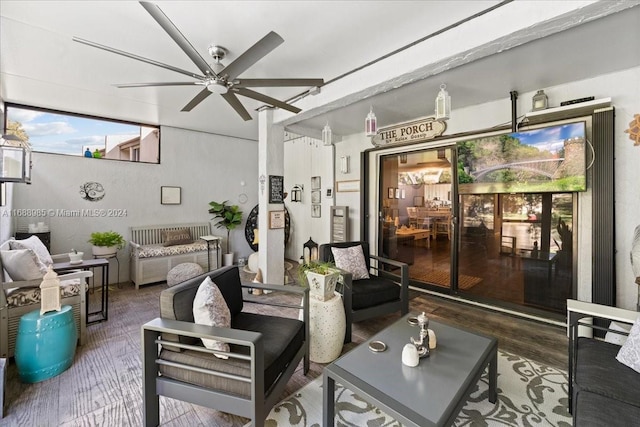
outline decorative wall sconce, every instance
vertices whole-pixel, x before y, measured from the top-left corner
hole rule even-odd
[[[532,101],[532,111],[544,110],[544,109],[548,108],[548,98],[546,94],[545,94],[543,90],[538,90],[536,94],[533,96]]]
[[[441,83],[440,90],[435,101],[435,120],[447,120],[450,118],[451,104],[451,98],[446,90],[446,85]]]
[[[31,149],[28,143],[24,141],[16,135],[7,134],[0,137],[0,182],[12,182],[31,183],[31,169],[32,165],[31,156]]]
[[[304,185],[300,185],[296,184],[297,185],[294,185],[291,191],[291,201],[294,202],[302,202],[303,186]]]
[[[340,160],[340,171],[342,174],[346,174],[350,172],[350,156],[346,155],[347,156],[342,156]]]
[[[322,137],[323,145],[328,146],[332,145],[332,131],[328,123],[329,122],[327,122],[322,131]]]
[[[365,134],[367,137],[371,137],[376,136],[377,132],[377,119],[374,113],[373,112],[372,107],[370,107],[370,111],[366,117],[365,122]]]
[[[401,164],[406,164],[407,162],[407,154],[400,154],[399,156],[399,160]]]

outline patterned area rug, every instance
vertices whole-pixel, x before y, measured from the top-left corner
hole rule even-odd
[[[449,287],[449,279],[450,275],[448,271],[440,270],[433,270],[426,272],[412,272],[411,279],[419,280],[425,282],[431,283],[443,287]],[[478,284],[482,281],[482,278],[460,274],[458,277],[458,288],[464,290],[469,289]]]
[[[498,400],[494,405],[488,402],[488,380],[486,371],[477,384],[476,388],[456,419],[455,426],[545,426],[568,427],[572,425],[572,419],[568,412],[568,380],[566,372],[531,361],[499,350],[498,365]],[[319,377],[275,406],[267,418],[265,427],[320,427],[322,423],[322,378]],[[336,426],[363,427],[361,426],[398,427],[403,425],[350,391],[336,383]]]

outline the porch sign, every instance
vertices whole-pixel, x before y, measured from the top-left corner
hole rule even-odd
[[[446,123],[442,121],[437,121],[433,116],[412,121],[397,124],[379,129],[376,136],[372,137],[372,144],[376,146],[398,143],[402,143],[414,141],[420,141],[432,139],[443,134],[446,129]]]

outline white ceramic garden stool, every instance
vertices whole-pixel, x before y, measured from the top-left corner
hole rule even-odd
[[[334,297],[325,301],[320,301],[314,298],[309,298],[310,306],[309,314],[310,320],[309,328],[310,330],[310,360],[317,363],[328,363],[334,360],[340,356],[344,342],[346,327],[346,321],[342,298],[339,293],[335,293]]]

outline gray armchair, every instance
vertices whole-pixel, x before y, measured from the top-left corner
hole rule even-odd
[[[343,272],[343,300],[346,318],[346,326],[345,343],[351,342],[352,328],[352,323],[395,312],[400,310],[401,315],[408,313],[409,293],[408,295],[409,279],[408,264],[370,254],[369,243],[356,241],[324,244],[319,247],[319,260],[334,262],[332,247],[343,248],[362,245],[363,252],[367,268],[370,273],[370,279],[364,279],[353,281],[350,273]],[[385,270],[384,267],[396,268],[397,272]],[[370,261],[376,261],[376,266]]]
[[[145,426],[157,426],[159,422],[159,396],[161,395],[249,418],[255,427],[262,427],[270,410],[279,400],[286,384],[302,359],[305,376],[309,368],[308,350],[309,342],[308,288],[251,283],[242,285],[237,267],[231,266],[209,272],[162,291],[160,298],[160,317],[142,325],[142,341],[144,420]],[[198,287],[208,275],[218,286],[231,313],[231,329],[194,324],[192,305]],[[243,312],[243,296],[242,287],[258,288],[298,294],[302,303],[294,305],[277,303],[271,305],[302,310],[302,320]],[[214,356],[218,351],[203,347],[201,337],[230,343],[229,359],[221,359]],[[266,299],[261,304],[270,304]]]

